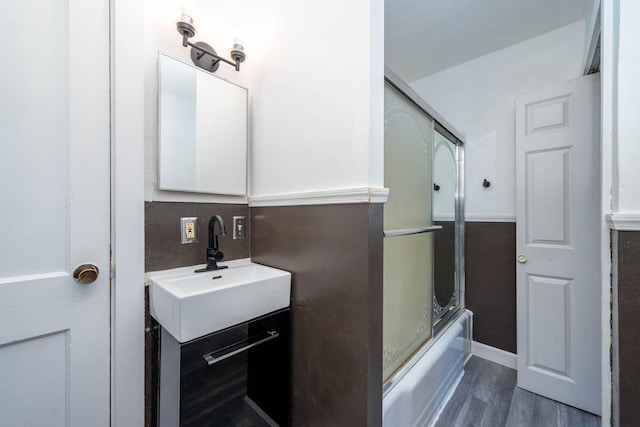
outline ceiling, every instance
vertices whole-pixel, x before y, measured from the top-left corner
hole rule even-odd
[[[521,42],[533,37],[580,20],[588,20],[594,5],[593,0],[385,0],[385,63],[403,79],[409,82]]]

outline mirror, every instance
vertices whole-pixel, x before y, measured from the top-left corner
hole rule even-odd
[[[164,190],[245,196],[247,192],[247,132],[248,90],[163,54],[159,54],[158,136],[158,188]]]

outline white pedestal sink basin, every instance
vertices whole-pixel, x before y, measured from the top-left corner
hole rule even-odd
[[[150,311],[152,316],[175,338],[181,343],[212,333],[288,306],[290,301],[291,273],[242,260],[219,263],[230,267],[225,269],[194,274],[194,270],[203,266],[177,268],[148,274],[150,297]]]

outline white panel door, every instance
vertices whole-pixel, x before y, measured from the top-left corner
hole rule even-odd
[[[0,18],[0,37],[3,41],[0,75],[0,271],[0,426],[74,426],[109,426],[110,368],[110,198],[109,69],[109,4],[107,0],[3,0]],[[81,284],[72,277],[76,266],[87,263],[98,266],[98,279],[91,284]]]
[[[599,114],[599,75],[592,75],[520,96],[516,102],[517,252],[517,318],[518,386],[544,396],[596,414],[601,412],[600,237]]]

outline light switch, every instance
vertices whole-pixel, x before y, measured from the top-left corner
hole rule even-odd
[[[233,239],[244,239],[246,236],[246,220],[244,216],[233,216]]]

